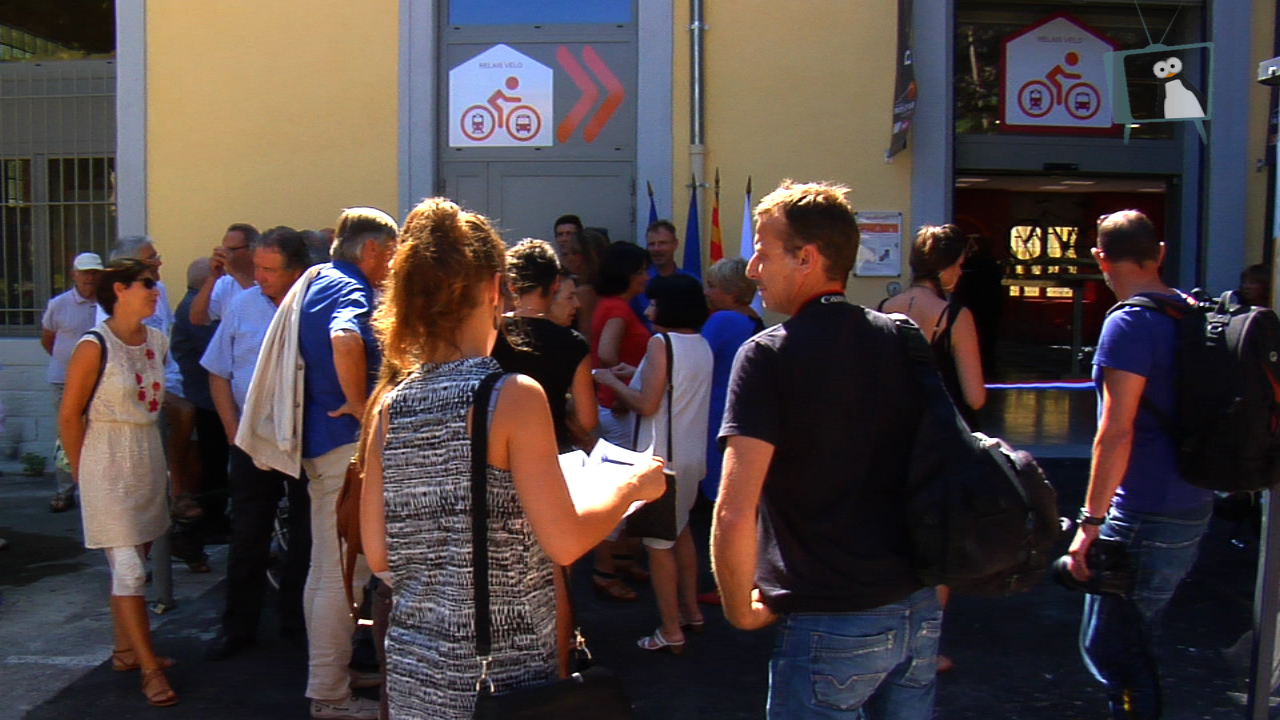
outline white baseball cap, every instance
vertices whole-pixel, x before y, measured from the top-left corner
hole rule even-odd
[[[76,256],[73,262],[73,266],[75,270],[80,271],[103,270],[104,268],[100,256],[94,253],[86,252]]]

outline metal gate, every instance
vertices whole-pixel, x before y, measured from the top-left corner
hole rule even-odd
[[[89,250],[104,256],[116,235],[115,174],[115,63],[109,60],[0,63],[0,335],[36,335],[47,300],[70,286],[69,267],[75,255]]]

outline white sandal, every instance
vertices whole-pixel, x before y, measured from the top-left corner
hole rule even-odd
[[[643,649],[653,651],[665,651],[674,655],[682,653],[685,642],[683,639],[677,642],[673,642],[664,637],[659,627],[652,635],[641,638],[637,641],[637,645]]]

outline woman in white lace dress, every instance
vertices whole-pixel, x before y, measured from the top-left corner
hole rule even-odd
[[[168,341],[162,333],[141,323],[155,312],[159,292],[151,265],[135,259],[118,259],[106,266],[98,288],[98,300],[108,317],[78,341],[69,362],[67,380],[59,415],[59,429],[74,478],[78,482],[86,547],[105,549],[112,576],[111,606],[115,630],[115,648],[111,660],[114,671],[141,670],[143,694],[152,705],[165,706],[178,702],[162,671],[175,661],[154,655],[144,600],[146,547],[168,529],[165,461],[156,421],[164,396],[164,362]]]

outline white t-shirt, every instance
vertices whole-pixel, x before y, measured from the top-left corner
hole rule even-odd
[[[56,384],[64,383],[68,362],[80,336],[96,325],[95,316],[97,305],[94,298],[84,298],[74,287],[50,300],[42,319],[42,328],[55,333],[52,353],[47,372],[47,381]]]

